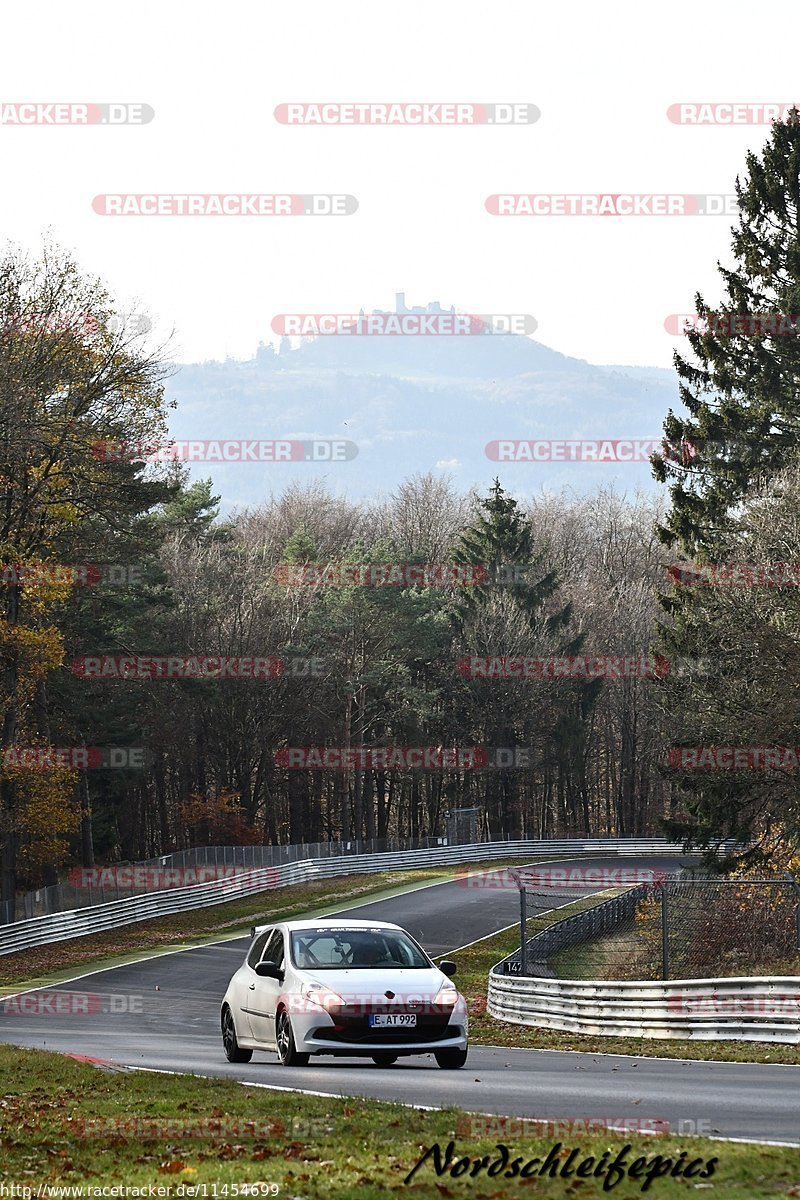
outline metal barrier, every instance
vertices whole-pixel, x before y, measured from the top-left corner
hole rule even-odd
[[[398,852],[414,849],[426,849],[449,844],[446,836],[438,836],[408,839],[390,838],[355,839],[314,843],[265,845],[225,845],[199,846],[162,855],[133,865],[182,867],[219,866],[251,867],[277,866],[301,859],[312,859],[338,857],[346,854]]]
[[[155,858],[94,868],[73,868],[65,879],[55,884],[31,890],[8,901],[0,901],[0,924],[42,916],[164,890],[171,887],[202,883],[258,868],[282,866],[306,860],[328,859],[348,854],[370,854],[430,848],[450,844],[445,836],[427,838],[351,840],[336,842],[268,845],[225,845],[201,846],[165,854]]]
[[[631,982],[575,981],[502,975],[495,966],[489,976],[487,1012],[493,1017],[507,1022],[578,1033],[655,1039],[740,1040],[800,1044],[800,977],[720,978],[663,982]]]
[[[56,884],[29,891],[11,901],[0,902],[0,924],[24,920],[164,890],[174,887],[207,882],[258,868],[287,866],[292,863],[321,860],[361,854],[380,854],[433,849],[459,844],[439,836],[419,839],[378,839],[287,845],[202,846],[163,855],[156,858],[89,869],[73,868],[66,879]],[[611,853],[626,853],[613,848],[621,844],[621,839],[589,839],[599,847],[609,847]],[[538,846],[572,844],[580,838],[561,841],[525,843]],[[649,839],[639,839],[644,846]]]
[[[784,1044],[800,1044],[800,976],[722,977],[651,981],[566,980],[551,977],[550,958],[556,952],[606,934],[634,912],[639,901],[648,895],[651,886],[645,884],[562,920],[525,941],[524,954],[521,947],[495,965],[489,974],[487,1010],[492,1017],[512,1023],[585,1034],[661,1039],[769,1041]],[[686,881],[687,888],[703,880]]]
[[[685,848],[679,843],[668,843],[661,839],[582,839],[557,841],[533,840],[435,847],[390,853],[362,855],[352,854],[315,861],[308,860],[243,872],[232,877],[201,884],[179,887],[21,921],[0,927],[0,955],[59,940],[81,937],[138,922],[219,904],[281,886],[350,874],[457,864],[528,855],[569,856],[579,854],[628,856],[655,855],[682,855]]]

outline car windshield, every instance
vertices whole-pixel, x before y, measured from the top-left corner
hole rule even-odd
[[[294,964],[300,969],[364,969],[393,967],[397,968],[428,969],[432,966],[419,948],[404,932],[377,928],[352,929],[345,927],[335,929],[329,928],[311,928],[293,931],[291,937],[291,951]]]

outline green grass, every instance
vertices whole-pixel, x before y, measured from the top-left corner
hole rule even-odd
[[[604,1197],[601,1180],[534,1179],[436,1176],[430,1158],[405,1186],[404,1180],[430,1146],[455,1141],[455,1156],[498,1156],[497,1143],[505,1139],[512,1157],[544,1159],[558,1139],[499,1133],[495,1126],[476,1130],[458,1109],[427,1112],[372,1100],[316,1098],[275,1092],[224,1080],[134,1072],[110,1074],[57,1055],[0,1045],[0,1182],[36,1188],[40,1185],[171,1187],[171,1197],[187,1196],[187,1186],[216,1186],[275,1183],[283,1200],[385,1200],[387,1193],[429,1198],[463,1196],[475,1200],[505,1200],[518,1194],[540,1197]],[[727,1200],[755,1200],[800,1194],[800,1153],[795,1149],[734,1144],[691,1137],[601,1134],[563,1138],[557,1161],[562,1167],[571,1149],[598,1159],[607,1150],[612,1158],[628,1144],[627,1160],[658,1155],[684,1160],[717,1158],[712,1195]],[[672,1200],[694,1190],[697,1180],[659,1178],[646,1195]],[[612,1191],[622,1200],[641,1195],[641,1180],[629,1180]],[[207,1133],[216,1122],[216,1137],[186,1136],[190,1131]]]
[[[555,953],[550,961],[554,972],[558,978],[571,980],[637,978],[634,974],[622,974],[619,969],[620,959],[624,957],[624,938],[611,934],[596,938],[590,942]],[[651,968],[646,974],[640,977],[645,978],[653,972]]]
[[[555,975],[563,979],[661,980],[661,925],[650,924],[632,928],[621,928],[575,947],[571,947],[555,954],[551,961]],[[748,976],[800,976],[800,953],[779,957],[772,956],[761,946],[750,948],[755,951],[742,960],[726,961],[716,956],[704,962],[699,952],[691,955],[691,961],[688,965],[682,955],[685,948],[678,934],[672,934],[670,941],[671,974],[675,978],[718,978]],[[690,941],[689,948],[695,950]]]
[[[640,1056],[726,1061],[800,1064],[800,1045],[786,1045],[767,1042],[704,1041],[679,1039],[651,1039],[580,1034],[532,1027],[497,1020],[486,1013],[487,979],[491,967],[520,946],[518,926],[464,949],[439,957],[452,957],[458,964],[458,973],[455,981],[470,1004],[470,1042],[477,1044],[522,1048],[574,1050],[592,1053],[616,1053]],[[536,932],[598,902],[598,897],[587,897],[568,907],[529,923],[531,930]]]

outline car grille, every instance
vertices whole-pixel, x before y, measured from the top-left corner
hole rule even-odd
[[[420,1018],[416,1027],[412,1028],[395,1027],[374,1029],[369,1026],[367,1017],[346,1022],[338,1021],[336,1029],[328,1026],[315,1029],[312,1035],[314,1039],[334,1043],[344,1043],[370,1045],[404,1045],[437,1041],[462,1036],[463,1030],[459,1025],[446,1024],[440,1020],[427,1020]]]

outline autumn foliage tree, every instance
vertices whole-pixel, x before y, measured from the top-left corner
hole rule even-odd
[[[144,465],[104,454],[97,448],[108,439],[121,442],[161,440],[165,429],[161,365],[141,347],[141,334],[132,334],[101,281],[84,276],[69,255],[47,242],[35,260],[10,247],[0,261],[0,560],[4,567],[0,607],[0,693],[3,751],[22,743],[46,744],[49,737],[46,694],[47,676],[59,666],[63,655],[59,632],[51,620],[65,600],[63,591],[33,581],[70,578],[55,565],[85,560],[119,539],[140,514],[169,493],[160,481],[142,478]],[[0,772],[1,900],[13,897],[20,851],[30,862],[58,858],[74,819],[70,814],[73,779],[54,770],[41,780],[4,764]]]

